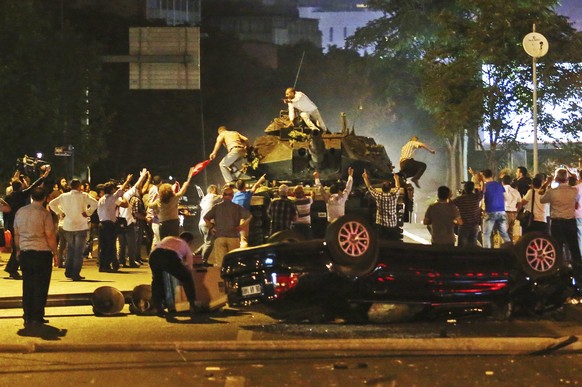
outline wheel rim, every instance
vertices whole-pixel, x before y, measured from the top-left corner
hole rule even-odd
[[[535,238],[528,243],[525,254],[528,265],[534,270],[538,272],[545,272],[551,269],[556,264],[557,251],[551,242],[544,238]]]
[[[339,246],[343,253],[352,257],[358,257],[364,255],[370,247],[370,234],[367,229],[362,223],[355,221],[345,222],[339,230],[338,237]]]

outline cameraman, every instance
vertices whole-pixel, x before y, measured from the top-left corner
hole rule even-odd
[[[33,183],[26,187],[24,187],[22,180],[13,180],[11,183],[12,192],[4,198],[6,202],[10,207],[10,211],[5,213],[4,214],[4,220],[5,228],[9,230],[13,236],[14,236],[14,220],[16,212],[22,207],[30,203],[30,195],[34,189],[42,184],[51,171],[51,168],[48,164],[44,169],[43,175]],[[12,251],[8,262],[4,270],[8,273],[11,278],[18,279],[22,279],[21,275],[18,271],[19,263],[16,256],[15,241],[14,237],[12,239]]]

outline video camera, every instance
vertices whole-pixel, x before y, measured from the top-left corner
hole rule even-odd
[[[17,158],[16,165],[16,169],[22,174],[29,176],[36,176],[40,175],[45,172],[46,167],[50,167],[50,163],[35,157],[31,157],[25,154],[22,158]]]

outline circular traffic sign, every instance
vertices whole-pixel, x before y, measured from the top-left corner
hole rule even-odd
[[[535,32],[531,32],[524,37],[523,42],[523,47],[527,54],[535,58],[542,57],[547,54],[549,48],[549,44],[546,38],[542,34]]]

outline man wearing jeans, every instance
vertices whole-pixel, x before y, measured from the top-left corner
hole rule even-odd
[[[82,191],[82,183],[77,179],[73,179],[70,184],[71,191],[63,194],[52,200],[49,204],[49,208],[59,216],[64,214],[63,227],[67,244],[67,256],[65,270],[65,276],[75,281],[80,281],[84,279],[80,274],[83,263],[83,250],[85,246],[89,226],[88,222],[88,218],[97,208],[98,202],[88,194]]]
[[[227,154],[221,161],[219,165],[222,174],[226,184],[233,183],[239,178],[249,178],[238,169],[238,163],[245,157],[249,143],[248,138],[235,131],[229,129],[225,126],[220,126],[218,129],[218,134],[214,148],[212,152],[209,156],[210,161],[211,160],[215,159],[222,144],[227,148]]]
[[[485,216],[484,215],[483,237],[483,247],[487,248],[491,248],[491,234],[496,227],[499,231],[500,235],[504,242],[510,242],[511,240],[508,234],[507,229],[508,222],[505,210],[505,197],[506,193],[502,184],[493,180],[493,175],[491,170],[487,169],[481,172],[485,183],[484,188]]]

